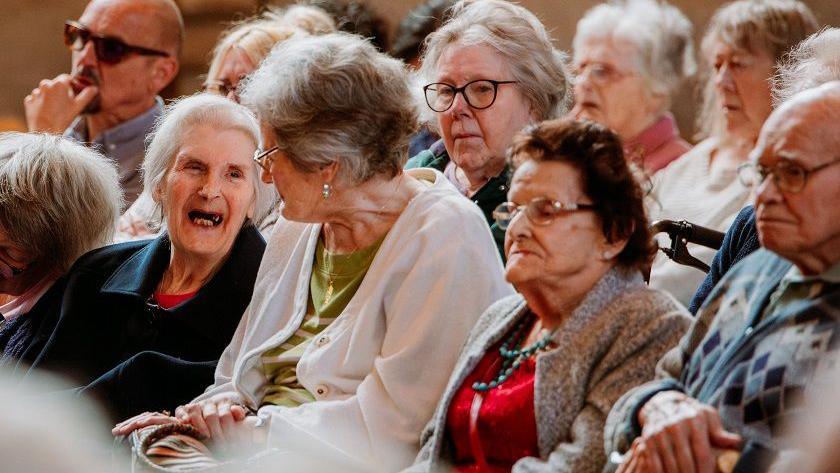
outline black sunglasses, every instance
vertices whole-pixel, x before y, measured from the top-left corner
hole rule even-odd
[[[157,56],[168,57],[169,53],[137,46],[129,45],[119,39],[111,37],[95,35],[88,30],[85,26],[77,22],[68,20],[64,26],[64,41],[66,46],[75,51],[80,51],[84,48],[88,41],[93,41],[95,54],[98,60],[104,63],[111,64],[116,64],[122,61],[127,55],[132,53],[149,56]]]

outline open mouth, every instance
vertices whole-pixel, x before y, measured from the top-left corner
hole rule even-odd
[[[195,224],[201,226],[209,227],[213,227],[217,226],[221,224],[223,220],[222,214],[201,211],[197,210],[191,210],[188,214],[190,220]]]

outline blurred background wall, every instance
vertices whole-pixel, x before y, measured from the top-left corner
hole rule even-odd
[[[78,18],[88,0],[0,0],[0,43],[3,49],[0,58],[0,130],[23,126],[23,98],[44,78],[51,78],[69,69],[69,55],[62,42],[61,33],[64,20]],[[176,0],[184,14],[187,32],[180,75],[164,94],[168,97],[191,93],[199,88],[209,60],[209,54],[219,34],[231,20],[249,16],[267,4],[285,5],[291,1],[247,0]],[[538,15],[551,30],[559,48],[569,51],[576,23],[586,10],[599,2],[594,0],[523,0],[522,4]],[[717,0],[672,0],[693,21],[698,39],[715,9],[726,2]],[[419,1],[365,0],[386,22],[392,35],[400,19]],[[693,135],[693,118],[695,111],[694,87],[689,83],[675,99],[674,110],[686,139]],[[822,24],[840,26],[840,0],[806,0]]]

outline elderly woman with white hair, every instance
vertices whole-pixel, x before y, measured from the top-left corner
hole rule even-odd
[[[238,102],[238,91],[240,83],[252,72],[277,43],[296,35],[329,33],[335,30],[334,20],[320,8],[307,5],[294,5],[284,9],[270,8],[262,15],[247,19],[235,24],[223,32],[213,51],[206,80],[202,87],[204,91],[220,95]],[[116,240],[121,241],[151,237],[157,230],[152,223],[155,204],[148,192],[144,192],[120,218]],[[276,212],[271,212],[254,223],[266,238],[277,219]]]
[[[136,417],[116,427],[115,434],[125,434],[147,424],[175,422],[188,424],[222,448],[242,439],[256,448],[278,451],[272,467],[290,471],[396,471],[410,464],[418,450],[420,431],[429,420],[462,345],[479,314],[494,301],[513,292],[503,278],[501,263],[481,211],[457,192],[442,173],[429,169],[403,170],[409,139],[417,124],[406,68],[360,37],[343,33],[290,39],[275,48],[248,82],[241,98],[262,119],[265,151],[256,157],[264,168],[263,179],[274,184],[283,199],[282,215],[270,240],[251,304],[218,367],[214,385],[192,403],[177,410],[175,418],[156,414]],[[148,450],[159,460],[168,442],[165,438]],[[154,438],[155,428],[139,433],[139,438]],[[159,463],[173,464],[168,457]]]
[[[772,110],[771,81],[779,63],[791,48],[817,30],[817,22],[812,12],[804,3],[794,0],[738,0],[722,7],[715,13],[707,29],[701,45],[707,75],[703,107],[699,122],[708,137],[653,178],[648,209],[652,221],[663,219],[684,220],[719,231],[725,231],[742,208],[749,203],[750,191],[738,181],[737,167],[745,162],[757,139],[760,128]],[[703,279],[703,272],[688,266],[679,265],[660,254],[653,263],[650,276],[651,286],[671,293],[686,306]],[[692,255],[707,264],[712,260],[716,250],[691,244],[687,247]]]
[[[265,243],[252,222],[270,208],[272,194],[260,183],[258,166],[251,160],[261,138],[257,119],[244,107],[222,97],[200,94],[169,104],[155,130],[144,161],[144,184],[161,210],[164,232],[156,239],[112,245],[82,256],[69,274],[56,330],[32,367],[47,369],[69,376],[78,385],[85,385],[102,376],[88,392],[99,395],[115,415],[135,414],[150,408],[171,408],[198,394],[212,379],[215,363],[228,343],[251,296]],[[150,390],[151,381],[167,377],[169,382]]]
[[[428,83],[423,88],[427,105],[436,114],[435,131],[444,138],[408,161],[405,168],[430,167],[444,173],[460,192],[478,205],[491,229],[500,253],[504,255],[504,231],[499,229],[492,215],[493,209],[506,200],[510,171],[505,161],[506,151],[511,144],[514,134],[528,124],[562,115],[567,109],[569,79],[566,73],[563,53],[554,48],[551,38],[538,18],[524,7],[501,0],[460,1],[452,8],[450,20],[428,37],[420,73]]]
[[[2,133],[0,137],[0,316],[0,365],[24,373],[41,351],[55,325],[65,282],[63,276],[79,256],[93,249],[110,243],[122,200],[117,173],[112,163],[100,154],[66,139],[42,134]]]
[[[664,2],[649,0],[623,0],[599,5],[589,10],[579,22],[573,42],[575,104],[571,113],[574,117],[594,120],[612,129],[623,139],[626,158],[649,174],[656,173],[690,149],[690,145],[681,137],[673,116],[669,111],[672,96],[686,79],[693,75],[696,69],[691,23],[677,8]]]

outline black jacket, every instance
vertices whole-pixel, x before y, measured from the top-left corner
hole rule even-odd
[[[2,324],[0,328],[0,366],[7,368],[10,372],[20,375],[26,373],[30,365],[41,352],[55,327],[60,309],[66,279],[62,277],[55,281],[51,287],[43,294],[30,311]]]
[[[118,364],[142,351],[154,351],[189,361],[216,361],[228,344],[243,313],[251,298],[257,272],[266,244],[257,230],[250,223],[241,230],[225,263],[194,297],[167,311],[149,302],[150,298],[168,266],[170,258],[170,242],[167,234],[150,241],[131,242],[109,246],[86,254],[75,263],[68,275],[58,323],[45,347],[33,363],[33,369],[46,369],[69,377],[77,385],[87,384]]]

